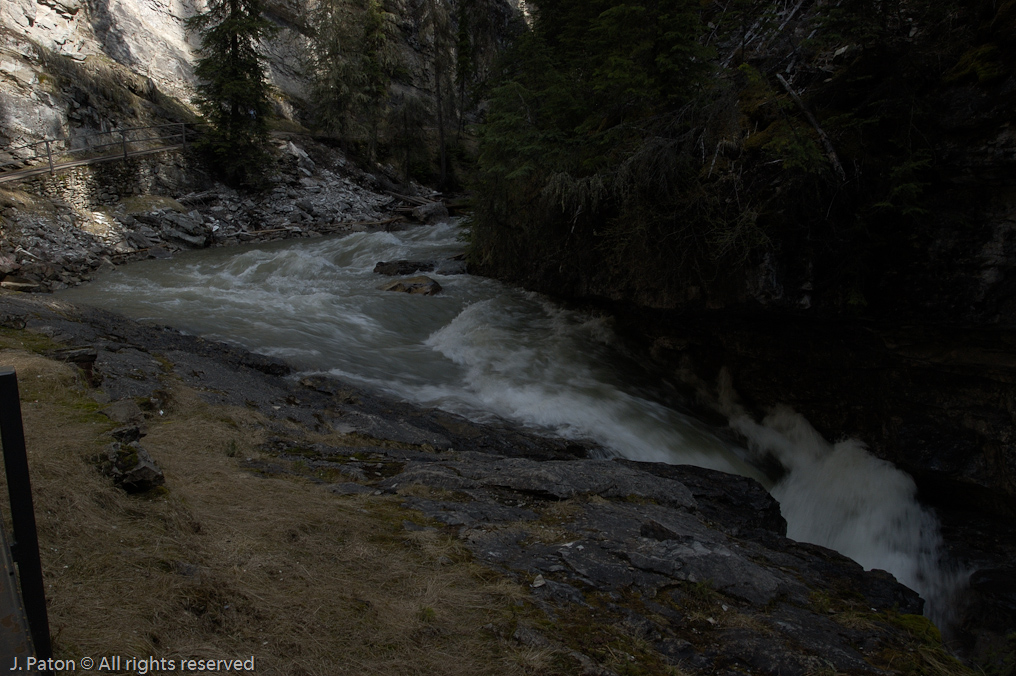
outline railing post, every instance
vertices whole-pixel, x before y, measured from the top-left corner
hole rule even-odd
[[[9,368],[0,368],[0,439],[2,443],[8,490],[11,506],[11,516],[15,543],[13,557],[17,563],[25,611],[38,658],[49,659],[52,653],[34,510],[25,443],[16,371]]]
[[[54,173],[54,168],[50,143],[50,142],[47,138],[45,141],[46,150],[50,173],[52,176]]]
[[[186,129],[186,123],[181,122],[180,125],[181,127],[182,145],[186,146],[187,144]]]
[[[127,138],[126,131],[121,131],[122,144],[123,152],[123,158],[126,160],[128,156],[127,145]]]

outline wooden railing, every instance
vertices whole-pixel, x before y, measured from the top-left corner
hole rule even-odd
[[[58,170],[95,163],[126,159],[130,157],[165,151],[184,147],[197,138],[201,125],[180,122],[160,125],[126,128],[61,139],[50,138],[17,147],[0,149],[0,183],[47,173],[53,174]]]

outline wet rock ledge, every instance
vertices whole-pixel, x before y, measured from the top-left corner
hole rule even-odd
[[[710,470],[608,459],[593,445],[543,438],[508,425],[479,425],[450,414],[387,400],[329,377],[299,377],[283,363],[230,346],[182,334],[166,327],[140,324],[107,312],[73,306],[42,297],[0,291],[0,322],[6,330],[39,332],[65,348],[51,354],[95,354],[85,362],[94,395],[111,412],[133,409],[136,423],[158,415],[176,387],[189,386],[210,404],[242,405],[262,413],[270,435],[264,460],[237,458],[238,465],[260,475],[301,475],[336,494],[402,495],[406,530],[441,529],[463,540],[475,559],[525,585],[545,621],[515,625],[506,639],[564,656],[580,674],[708,674],[931,673],[932,664],[945,665],[952,674],[967,671],[943,649],[937,630],[921,616],[922,600],[883,571],[864,572],[859,565],[830,550],[789,540],[777,503],[755,481]],[[313,443],[309,435],[336,432],[357,443],[346,446]],[[160,490],[174,490],[171,475]],[[476,630],[504,632],[492,626]]]

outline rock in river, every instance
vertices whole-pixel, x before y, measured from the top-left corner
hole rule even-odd
[[[448,220],[449,216],[448,209],[440,202],[434,202],[416,207],[413,211],[413,217],[422,222],[428,224],[436,224]]]
[[[443,289],[435,280],[423,275],[405,279],[397,280],[378,287],[382,290],[424,295],[435,295]]]
[[[407,275],[417,272],[432,272],[435,268],[434,263],[418,261],[398,260],[400,261],[379,261],[372,272],[388,276]]]

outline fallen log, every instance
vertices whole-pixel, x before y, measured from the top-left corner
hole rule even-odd
[[[846,181],[846,174],[830,141],[825,133],[819,125],[817,120],[805,106],[799,95],[795,92],[788,82],[781,74],[777,74],[777,78],[780,83],[788,93],[817,133],[835,172],[841,181]]]

